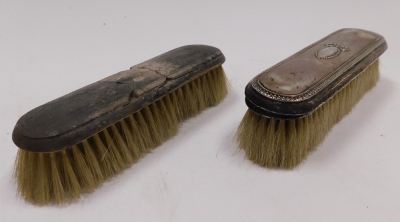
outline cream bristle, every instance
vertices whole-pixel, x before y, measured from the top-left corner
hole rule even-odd
[[[299,165],[307,156],[311,152],[322,142],[333,126],[349,113],[357,102],[361,99],[364,94],[375,86],[379,78],[379,62],[376,61],[362,73],[329,100],[309,115],[298,119],[288,120],[282,120],[264,117],[257,114],[250,110],[247,111],[240,125],[236,134],[236,140],[240,149],[244,150],[247,158],[260,165],[271,168],[277,168],[290,169]]]
[[[39,153],[31,152],[20,149],[17,155],[14,174],[19,194],[27,201],[36,204],[47,204],[51,203],[60,204],[80,198],[83,193],[91,192],[106,180],[122,171],[161,144],[178,133],[180,123],[187,118],[195,116],[205,109],[221,102],[227,93],[227,84],[225,75],[222,67],[217,67],[206,74],[186,84],[146,107],[74,146],[59,152],[49,153]]]

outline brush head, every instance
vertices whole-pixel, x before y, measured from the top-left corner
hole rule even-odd
[[[382,36],[372,32],[356,29],[343,29],[335,32],[309,46],[256,76],[246,87],[246,103],[249,108],[239,126],[236,137],[239,147],[245,151],[248,158],[261,166],[283,169],[291,169],[299,165],[324,139],[334,125],[350,112],[363,95],[375,86],[379,78],[379,67],[378,58],[387,48],[386,42]]]
[[[103,130],[109,126],[138,111],[180,87],[219,66],[225,61],[225,57],[220,50],[214,47],[202,45],[190,45],[175,49],[132,67],[128,70],[120,72],[68,94],[36,108],[23,115],[18,121],[13,132],[13,141],[20,148],[28,151],[39,152],[51,152],[60,151],[76,144]]]
[[[91,192],[107,180],[124,170],[161,144],[178,133],[180,124],[185,120],[198,114],[204,110],[221,102],[227,94],[227,81],[221,65],[224,61],[224,56],[218,49],[209,46],[193,45],[181,47],[134,66],[129,70],[121,72],[87,86],[32,110],[19,119],[13,133],[13,140],[20,148],[15,161],[14,176],[18,192],[25,200],[35,204],[63,204],[80,198],[85,193]]]
[[[327,101],[365,70],[387,49],[387,44],[385,40],[381,35],[368,31],[357,29],[342,29],[333,33],[305,48],[286,59],[263,72],[250,81],[245,90],[246,99],[246,103],[249,108],[259,115],[271,118],[282,119],[295,119],[303,117],[310,114]]]

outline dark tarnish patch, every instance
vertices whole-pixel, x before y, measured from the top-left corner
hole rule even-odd
[[[135,67],[128,70],[117,73],[100,81],[106,81],[115,82],[118,84],[126,84],[132,86],[133,88],[131,95],[137,97],[158,87],[165,83],[166,79],[165,77],[151,70],[138,68]]]
[[[154,58],[150,60],[137,65],[131,68],[147,69],[151,70],[169,79],[175,79],[187,74],[199,71],[200,70],[204,70],[204,67],[208,67],[212,65],[220,63],[221,57],[223,57],[221,51],[216,48],[212,47],[205,47],[202,45],[191,45],[185,46],[170,51]]]
[[[32,138],[42,138],[53,137],[69,131],[113,110],[117,107],[123,106],[129,103],[129,96],[134,87],[124,84],[116,84],[113,82],[97,82],[95,83],[80,89],[43,105],[32,110],[20,118],[17,124],[19,129],[23,135]]]

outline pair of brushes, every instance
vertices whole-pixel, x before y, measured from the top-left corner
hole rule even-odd
[[[236,139],[240,149],[244,150],[248,158],[259,165],[267,167],[289,169],[298,166],[323,140],[332,127],[351,111],[352,107],[362,98],[365,93],[375,86],[379,78],[379,69],[378,58],[387,48],[387,43],[383,37],[375,33],[357,29],[342,29],[333,33],[305,48],[253,78],[245,88],[245,101],[249,109],[246,113],[237,131]]]
[[[47,103],[28,112],[19,119],[13,131],[13,141],[19,148],[15,164],[14,175],[19,193],[26,201],[38,204],[60,204],[80,198],[83,193],[92,191],[105,181],[128,167],[144,155],[168,139],[177,134],[179,125],[183,120],[196,115],[207,108],[219,104],[227,94],[227,84],[224,72],[221,66],[226,59],[220,50],[211,46],[197,45],[190,45],[178,48],[132,67],[128,70],[120,72]]]

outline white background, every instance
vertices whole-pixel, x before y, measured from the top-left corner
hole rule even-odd
[[[399,1],[289,1],[199,1],[195,2],[183,1],[136,2],[131,1],[39,1],[0,0],[0,140],[1,144],[0,165],[0,221],[262,221],[400,221],[400,137],[399,132],[400,94],[400,6]],[[172,49],[187,44],[207,44],[220,48],[227,58],[224,67],[232,87],[226,99],[219,105],[184,123],[179,134],[99,189],[75,203],[62,207],[49,206],[40,207],[27,204],[17,196],[11,175],[13,163],[17,150],[11,139],[12,130],[19,117],[33,108],[81,87]],[[356,107],[352,113],[335,126],[323,144],[299,167],[291,171],[271,170],[259,167],[246,160],[243,152],[238,152],[232,137],[247,108],[244,102],[244,87],[252,77],[304,47],[337,30],[346,27],[362,28],[379,33],[385,37],[390,47],[381,58],[381,78],[378,84]]]

